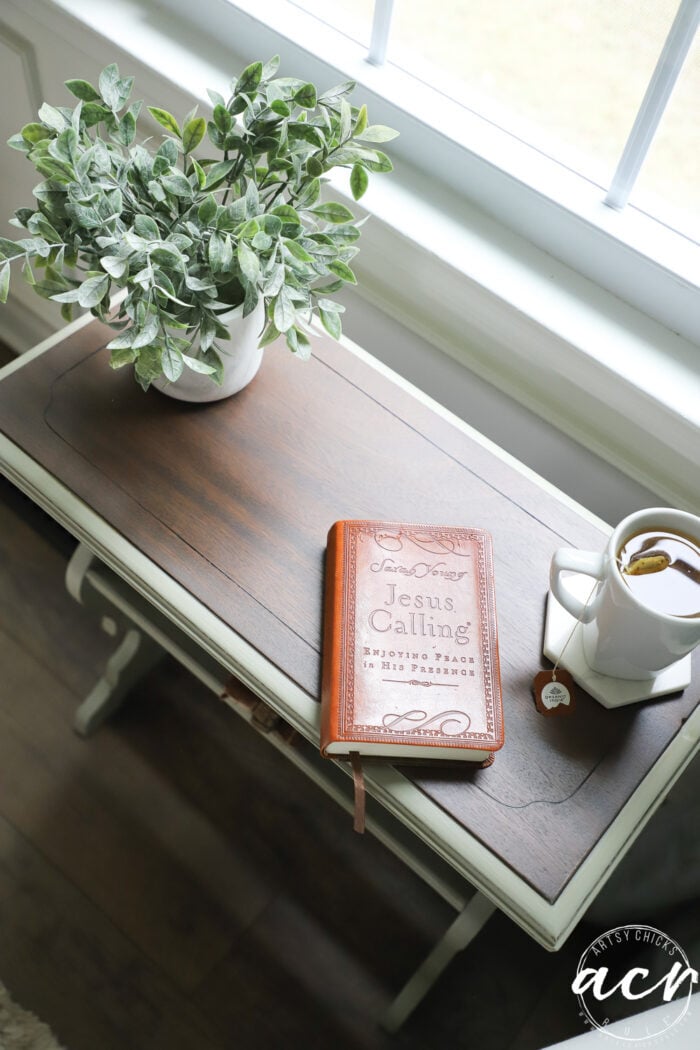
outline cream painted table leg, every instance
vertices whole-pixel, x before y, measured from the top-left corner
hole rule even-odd
[[[458,952],[464,949],[480,931],[496,909],[495,905],[480,892],[476,892],[450,926],[395,999],[381,1021],[382,1027],[389,1032],[395,1033],[429,990],[446,967]]]
[[[117,647],[105,664],[104,671],[84,701],[79,706],[74,717],[74,728],[79,735],[88,736],[119,708],[132,688],[164,655],[164,650],[147,634],[140,630],[125,616],[120,613],[91,588],[84,586],[86,577],[95,557],[85,545],[79,544],[66,569],[66,589],[77,601],[94,609],[100,615],[103,631],[120,640]]]

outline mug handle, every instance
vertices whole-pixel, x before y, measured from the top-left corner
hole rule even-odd
[[[553,555],[550,572],[550,586],[552,593],[561,606],[575,619],[584,623],[590,622],[594,617],[598,603],[596,601],[586,604],[578,599],[562,584],[561,571],[571,571],[600,580],[605,576],[606,554],[583,551],[573,548],[559,548]]]

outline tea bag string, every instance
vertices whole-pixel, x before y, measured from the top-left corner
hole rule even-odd
[[[557,682],[556,672],[560,664],[566,650],[573,637],[576,630],[581,623],[583,618],[597,588],[600,581],[596,579],[584,604],[581,612],[579,616],[576,620],[556,660],[552,669],[552,681]]]

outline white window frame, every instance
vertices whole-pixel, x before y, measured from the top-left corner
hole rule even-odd
[[[277,0],[161,0],[157,6],[129,0],[9,0],[49,25],[67,11],[80,29],[97,35],[104,45],[87,51],[113,61],[118,49],[188,96],[208,106],[205,87],[222,88],[242,63],[280,53],[284,68],[326,87],[349,77],[358,81],[357,98],[368,102],[371,120],[398,127],[402,136],[389,146],[397,168],[391,176],[374,176],[362,205],[374,218],[364,228],[357,266],[361,294],[391,316],[673,504],[699,511],[700,337],[700,248],[631,207],[619,212],[605,206],[601,189],[446,99],[426,112],[424,98],[398,70],[379,70],[364,59],[363,51],[302,11]],[[460,126],[464,142],[456,145],[446,133]],[[334,193],[347,194],[343,180],[333,179]]]

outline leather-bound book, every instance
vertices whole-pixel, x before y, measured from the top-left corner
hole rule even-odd
[[[448,760],[489,764],[504,741],[491,535],[483,529],[360,520],[337,521],[328,533],[325,586],[321,731],[321,754],[332,757],[381,756],[394,762]]]

